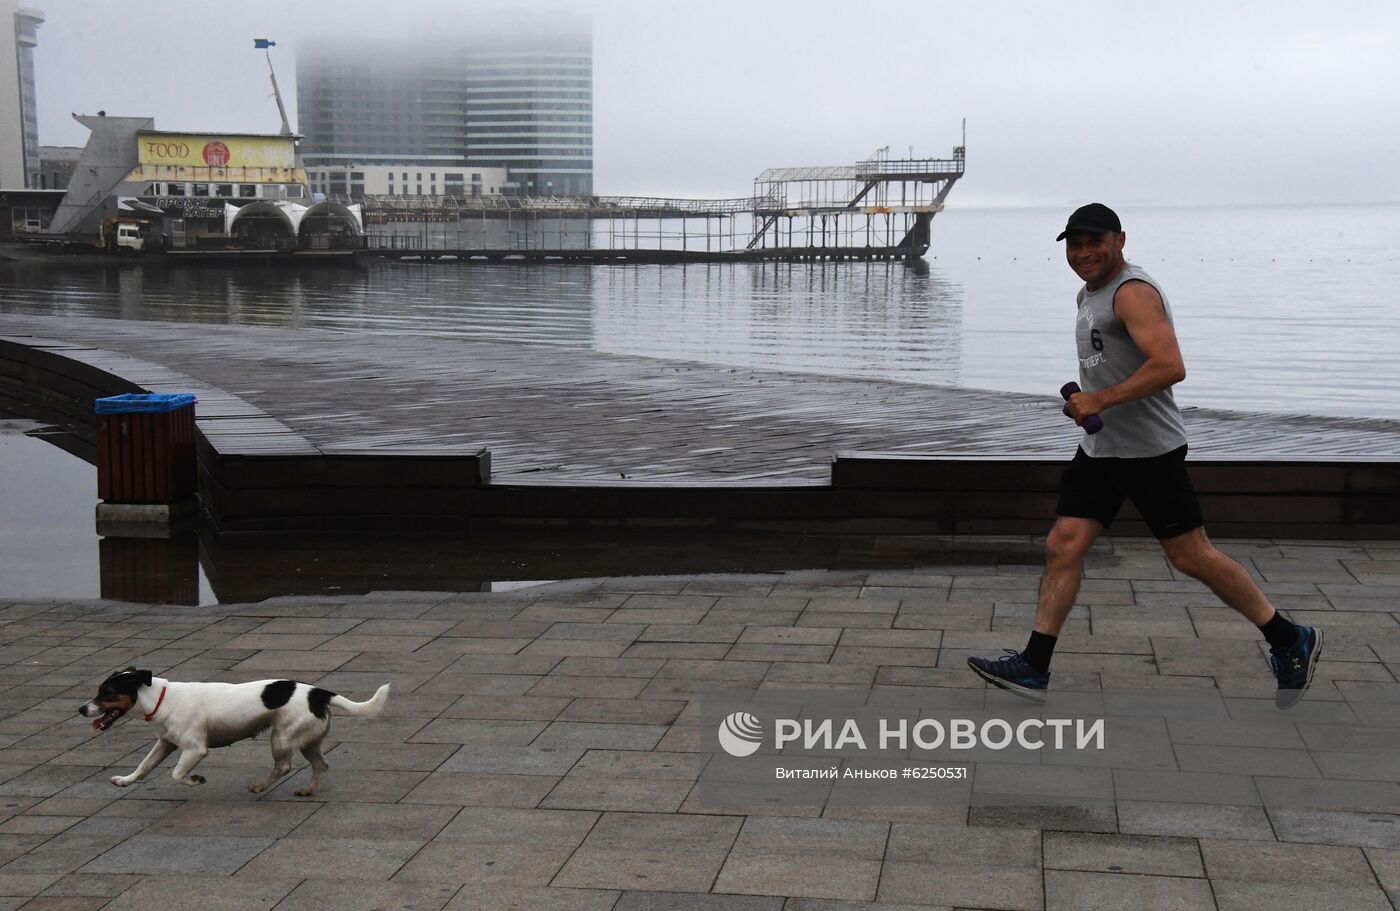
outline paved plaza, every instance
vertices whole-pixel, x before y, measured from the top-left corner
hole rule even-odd
[[[196,607],[164,607],[106,601],[0,603],[5,712],[0,732],[0,909],[423,909],[852,911],[942,908],[1017,909],[1400,908],[1400,756],[1369,734],[1400,726],[1400,542],[1222,541],[1294,620],[1326,627],[1327,645],[1313,693],[1280,723],[1259,635],[1195,583],[1175,575],[1152,542],[1118,537],[1097,546],[1055,663],[1056,685],[1088,693],[1123,688],[1213,694],[1221,716],[1109,719],[1110,748],[1103,758],[973,756],[970,789],[1037,795],[1011,801],[932,805],[894,801],[836,782],[704,789],[723,757],[699,702],[717,693],[730,700],[815,688],[871,706],[895,698],[978,712],[1011,697],[987,689],[963,666],[966,656],[1024,644],[1039,568],[993,561],[917,569],[573,580],[496,593],[393,592]],[[200,768],[209,783],[191,789],[169,779],[170,760],[145,781],[121,791],[106,780],[136,767],[152,736],[136,716],[99,735],[75,711],[107,674],[130,663],[182,681],[293,677],[361,699],[386,680],[394,685],[385,716],[369,720],[336,719],[325,746],[331,768],[315,798],[296,798],[305,768],[262,796],[245,789],[270,763],[266,736],[211,753]],[[1115,761],[1114,736],[1154,744],[1151,763]]]

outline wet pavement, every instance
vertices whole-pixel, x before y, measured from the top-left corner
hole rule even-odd
[[[966,656],[1024,643],[1039,572],[1020,558],[897,569],[597,578],[477,593],[390,592],[187,607],[96,600],[0,602],[5,716],[0,733],[0,908],[553,909],[728,909],[810,911],[925,909],[1396,907],[1400,901],[1400,767],[1390,738],[1400,727],[1400,542],[1223,541],[1292,619],[1326,629],[1326,649],[1312,691],[1291,713],[1278,713],[1258,632],[1168,566],[1152,541],[1116,537],[1097,546],[1055,662],[1055,685],[1105,716],[1109,748],[1101,754],[974,750],[961,755],[914,746],[886,758],[900,766],[968,769],[967,780],[924,784],[943,800],[894,799],[885,782],[776,782],[755,773],[773,764],[860,768],[862,757],[831,750],[735,757],[723,753],[709,712],[798,698],[810,713],[907,704],[979,717],[1025,717],[1027,704],[986,688],[964,666]],[[331,768],[315,798],[295,797],[304,768],[262,796],[244,789],[269,766],[266,737],[212,752],[200,768],[209,783],[191,788],[170,780],[170,760],[143,782],[121,791],[106,779],[131,770],[150,746],[147,725],[133,717],[98,735],[74,710],[109,673],[130,664],[179,680],[242,681],[290,676],[358,698],[391,681],[388,709],[380,719],[336,718],[325,747]],[[1131,689],[1152,694],[1156,707],[1125,713],[1115,694]],[[1022,555],[1035,541],[1006,538],[1007,550]]]

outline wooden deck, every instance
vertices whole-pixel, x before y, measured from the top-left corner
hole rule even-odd
[[[635,492],[631,502],[644,502],[655,485],[692,489],[696,501],[681,511],[704,516],[706,488],[762,488],[781,514],[784,488],[832,487],[834,455],[846,451],[985,463],[1010,479],[1017,463],[1064,461],[1073,451],[1080,433],[1060,414],[1059,398],[757,370],[554,348],[411,336],[0,315],[0,335],[41,337],[96,349],[82,356],[145,389],[152,385],[151,362],[217,389],[213,402],[201,394],[200,424],[235,405],[217,398],[221,393],[260,412],[259,421],[218,423],[214,433],[227,455],[291,456],[340,452],[367,458],[408,453],[423,457],[489,453],[490,486],[496,490],[550,487]],[[1391,472],[1400,464],[1400,422],[1187,409],[1193,462],[1311,466],[1307,482],[1292,483],[1299,491],[1319,489],[1320,470],[1341,465]],[[547,493],[537,489],[526,512],[548,516]],[[834,502],[820,511],[838,517],[848,504]],[[503,510],[499,500],[464,507]],[[597,511],[597,504],[576,503],[578,512]],[[870,489],[868,472],[858,486]]]

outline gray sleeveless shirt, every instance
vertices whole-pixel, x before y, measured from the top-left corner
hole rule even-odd
[[[1099,391],[1124,381],[1139,369],[1147,360],[1113,310],[1114,295],[1126,281],[1139,280],[1151,285],[1161,297],[1168,321],[1172,319],[1170,306],[1160,286],[1139,267],[1129,263],[1118,276],[1098,290],[1091,292],[1085,287],[1079,291],[1076,338],[1079,361],[1079,384],[1084,391]],[[1080,445],[1088,456],[1100,458],[1145,458],[1164,454],[1185,445],[1187,441],[1184,424],[1170,387],[1151,396],[1113,407],[1103,413],[1104,429],[1095,435],[1083,434]]]

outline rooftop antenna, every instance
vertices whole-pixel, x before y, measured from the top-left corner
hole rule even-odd
[[[285,108],[279,89],[270,55],[270,48],[275,47],[277,42],[269,39],[262,38],[254,40],[255,49],[264,49],[269,69],[270,77],[274,95],[281,119],[281,135],[286,136],[293,135],[290,127]]]

